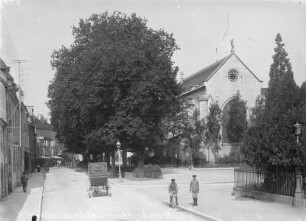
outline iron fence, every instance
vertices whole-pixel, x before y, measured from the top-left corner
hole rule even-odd
[[[289,171],[278,171],[278,170],[266,172],[259,169],[247,167],[248,166],[240,166],[234,168],[234,186],[239,188],[253,190],[270,193],[274,194],[294,197],[295,187],[296,184],[295,179],[295,172]]]

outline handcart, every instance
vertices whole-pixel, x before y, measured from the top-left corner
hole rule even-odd
[[[96,163],[89,163],[88,166],[88,178],[89,182],[88,187],[88,193],[89,197],[93,196],[93,193],[97,194],[99,192],[104,191],[102,190],[106,191],[106,195],[111,196],[110,186],[109,181],[109,175],[107,169],[107,163],[105,162],[98,162]]]

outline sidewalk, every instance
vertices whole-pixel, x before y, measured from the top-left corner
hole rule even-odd
[[[184,169],[167,169],[163,176],[163,179],[137,181],[133,181],[125,179],[120,183],[114,179],[113,182],[120,186],[124,186],[146,194],[160,201],[169,202],[167,188],[170,182],[171,178],[175,178],[179,188],[179,207],[184,210],[192,213],[212,221],[290,221],[306,221],[306,208],[298,208],[290,206],[290,205],[253,199],[249,198],[239,197],[232,195],[233,189],[233,175],[230,170],[216,169],[212,170],[206,169],[195,169],[191,171]],[[200,183],[200,190],[198,202],[200,206],[191,206],[192,198],[189,192],[189,184],[193,174],[197,174],[197,177]]]
[[[186,191],[187,193],[181,193],[181,203],[182,209],[201,216],[213,221],[285,221],[306,221],[306,208],[298,208],[285,204],[274,202],[265,201],[242,197],[237,197],[231,194],[232,190],[232,185],[219,185],[214,186],[201,184],[201,190],[198,201],[199,206],[193,206],[191,194],[187,192],[189,187],[180,188],[182,191]]]
[[[38,219],[36,220],[39,221],[40,219],[40,215],[42,195],[43,191],[44,179],[45,174],[43,172],[39,173],[32,173],[29,178],[28,182],[27,193],[23,193],[22,186],[19,186],[8,196],[6,200],[0,202],[0,221],[26,221],[31,220],[32,215],[36,215]]]

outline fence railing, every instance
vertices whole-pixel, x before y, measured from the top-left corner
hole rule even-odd
[[[295,172],[277,171],[271,171],[267,172],[245,166],[234,167],[234,186],[239,188],[259,191],[264,192],[281,195],[294,197],[296,183],[295,180]]]

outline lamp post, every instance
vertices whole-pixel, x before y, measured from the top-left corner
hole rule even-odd
[[[301,136],[301,131],[302,127],[300,126],[303,126],[299,123],[297,122],[293,125],[295,128],[295,133],[297,140],[297,144],[299,144],[299,136]]]
[[[119,168],[119,175],[118,173],[119,177],[119,182],[121,182],[121,167],[120,169],[121,163],[121,152],[120,147],[121,149],[121,144],[119,140],[118,140],[116,144],[118,150],[118,154]]]
[[[302,190],[303,188],[303,178],[301,174],[300,168],[298,166],[296,169],[296,188],[294,198],[294,205],[298,207],[303,207],[304,205],[303,198],[304,200],[304,195]],[[296,139],[298,146],[299,144],[299,137],[301,136],[301,132],[302,126],[300,123],[296,122],[293,126],[294,126],[295,130],[294,130],[297,140]]]

